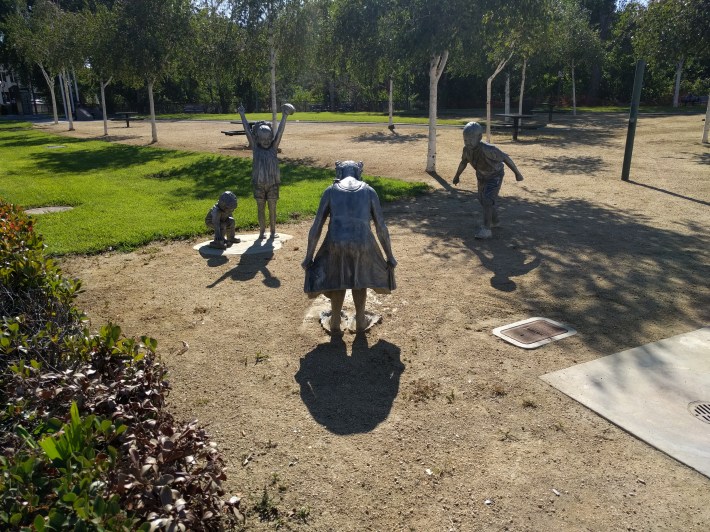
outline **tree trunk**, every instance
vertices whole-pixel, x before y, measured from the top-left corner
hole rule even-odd
[[[113,77],[110,77],[108,81],[105,83],[100,79],[101,101],[102,112],[103,118],[104,132],[104,136],[108,136],[107,113],[105,99],[105,89],[111,81]]]
[[[504,112],[509,115],[510,111],[510,73],[506,71],[505,91],[505,95]],[[506,123],[510,119],[506,117]]]
[[[519,99],[519,111],[518,109],[519,114],[523,114],[523,106],[524,92],[526,77],[526,72],[527,58],[524,58],[521,73],[521,81]]]
[[[491,130],[491,120],[492,116],[491,114],[492,86],[492,82],[497,75],[501,72],[509,60],[512,56],[513,52],[511,52],[507,59],[501,60],[497,67],[492,76],[488,78],[487,83],[487,91],[486,114],[486,132],[487,142],[490,143],[491,138],[490,134]]]
[[[682,73],[684,61],[684,58],[681,58],[678,62],[676,66],[675,83],[673,101],[673,107],[678,109],[679,105],[679,96]]]
[[[73,116],[70,93],[69,82],[68,77],[66,71],[64,71],[63,76],[63,82],[64,88],[65,100],[67,104],[67,112],[66,116],[68,121],[68,131],[74,131]]]
[[[331,112],[335,110],[335,101],[336,97],[335,90],[335,82],[332,76],[330,80],[329,78],[329,111],[332,111]]]
[[[576,99],[576,92],[575,71],[575,67],[572,63],[571,70],[572,92],[573,112],[573,116],[576,116],[577,112]]]
[[[58,116],[56,99],[55,88],[54,84],[53,77],[50,77],[46,70],[42,65],[38,63],[49,89],[52,103],[52,107],[53,113],[54,124],[58,124]]]
[[[73,78],[74,88],[76,99],[76,104],[79,105],[81,104],[81,100],[80,98],[77,80],[75,72],[73,68],[72,69],[72,74]]]
[[[393,125],[393,79],[390,75],[389,82],[388,107],[388,124],[391,128]]]
[[[153,90],[154,83],[152,80],[148,82],[148,90],[150,114],[151,126],[152,139],[152,143],[158,143],[157,127],[155,113],[154,101]]]
[[[68,114],[68,112],[67,100],[64,88],[64,82],[62,74],[58,74],[58,78],[60,91],[60,94],[62,98],[63,107],[65,115],[66,118]]]
[[[277,109],[276,86],[276,51],[273,34],[270,39],[270,80],[271,101],[272,115],[272,127],[275,135],[277,128]]]
[[[436,131],[438,96],[438,83],[446,65],[449,53],[447,49],[442,53],[432,55],[430,62],[429,75],[429,117],[428,146],[426,172],[436,172]]]
[[[702,142],[706,144],[710,142],[708,138],[710,130],[710,92],[709,90],[708,98],[708,102],[706,110],[704,130]]]

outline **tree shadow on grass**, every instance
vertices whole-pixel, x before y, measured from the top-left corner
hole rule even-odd
[[[678,220],[693,232],[688,234],[652,227],[651,220],[637,214],[633,216],[579,199],[552,199],[546,194],[529,192],[529,198],[502,197],[501,218],[503,227],[494,229],[494,238],[482,241],[474,239],[473,234],[481,218],[480,207],[471,195],[471,202],[459,201],[449,193],[438,191],[410,201],[411,208],[387,210],[388,223],[401,225],[430,237],[431,243],[426,251],[446,261],[470,252],[490,273],[489,283],[495,290],[519,293],[531,313],[570,323],[594,349],[604,352],[623,346],[644,344],[650,340],[644,335],[644,322],[683,322],[696,329],[710,321],[710,251],[706,243],[710,240],[710,228],[690,220]],[[523,282],[532,271],[536,272],[537,284]],[[695,301],[689,308],[687,298]]]
[[[366,334],[357,334],[352,346],[352,353],[348,357],[346,344],[341,337],[334,336],[330,342],[319,345],[300,359],[300,367],[294,378],[299,385],[301,398],[316,422],[332,433],[339,435],[357,434],[371,432],[388,417],[399,390],[400,379],[405,367],[400,358],[400,347],[382,340],[369,347]]]
[[[106,148],[98,149],[73,149],[65,151],[49,151],[36,153],[30,156],[38,165],[53,172],[58,175],[70,173],[75,174],[83,172],[91,172],[102,169],[112,170],[129,168],[157,161],[174,162],[179,163],[180,159],[195,156],[191,153],[114,144],[106,144]],[[61,144],[66,144],[63,138]]]

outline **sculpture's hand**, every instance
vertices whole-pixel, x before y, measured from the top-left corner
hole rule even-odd
[[[517,172],[516,175],[516,181],[523,181],[524,179],[521,173],[519,172]]]
[[[391,268],[395,268],[396,267],[398,263],[394,257],[393,256],[387,259],[387,263]]]
[[[243,115],[245,111],[245,108],[240,103],[240,106],[238,108],[238,113],[241,115]]]
[[[313,260],[311,258],[307,258],[302,262],[301,267],[305,270],[306,270],[313,264]]]
[[[455,186],[458,185],[458,184],[460,180],[459,176],[455,176],[453,180],[453,183]]]

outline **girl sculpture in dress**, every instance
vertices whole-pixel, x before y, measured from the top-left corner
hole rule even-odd
[[[330,332],[336,334],[341,332],[341,312],[346,290],[351,288],[355,307],[355,330],[362,331],[368,329],[371,324],[365,312],[366,292],[369,287],[379,293],[388,293],[395,288],[394,269],[397,263],[392,252],[390,239],[377,193],[361,179],[363,163],[351,161],[336,162],[336,180],[322,195],[318,211],[308,237],[307,253],[302,265],[306,271],[304,290],[312,299],[322,293],[331,300]],[[314,253],[327,218],[329,219],[328,230],[320,249]],[[378,246],[370,226],[372,220],[381,250]]]

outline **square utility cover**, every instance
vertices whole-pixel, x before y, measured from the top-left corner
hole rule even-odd
[[[710,478],[710,326],[695,331],[658,341],[544,375],[541,379],[642,440]]]
[[[499,327],[493,330],[493,334],[514,345],[527,349],[532,349],[551,342],[557,340],[576,334],[576,330],[569,326],[550,319],[539,317],[534,317]]]

